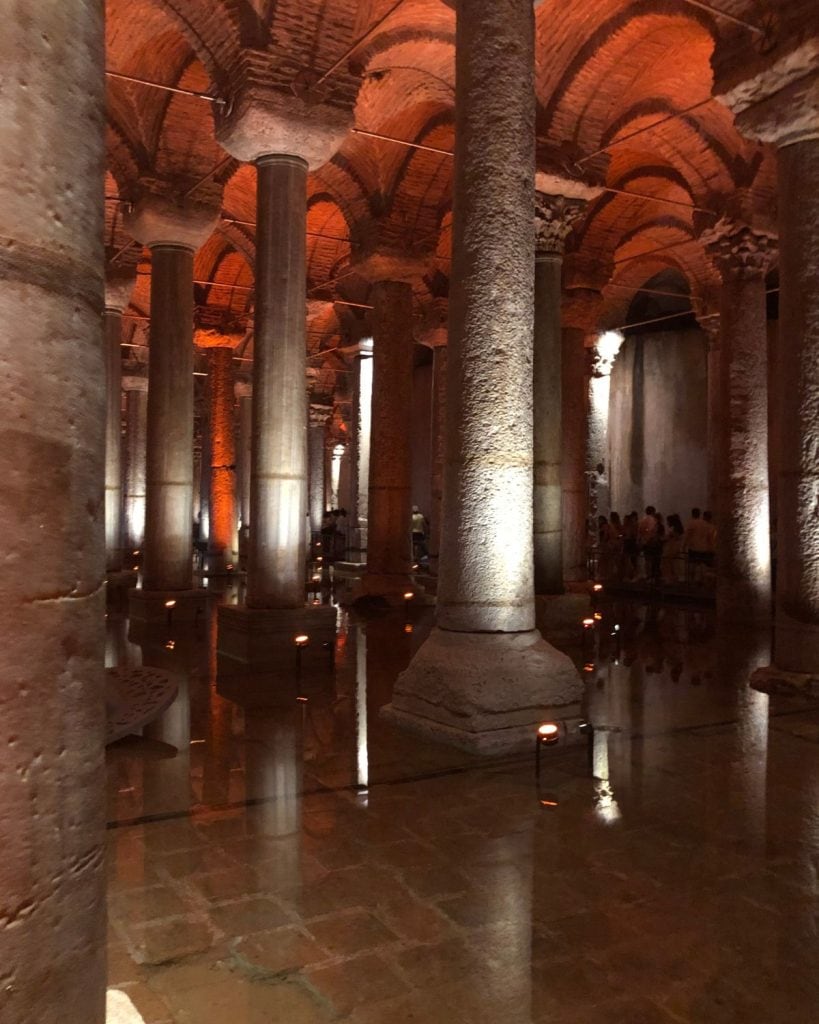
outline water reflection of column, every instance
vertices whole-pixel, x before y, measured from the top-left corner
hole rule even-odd
[[[247,798],[261,800],[253,815],[258,834],[281,840],[275,862],[276,882],[285,889],[299,886],[301,875],[300,864],[302,771],[303,767],[298,718],[302,709],[300,704],[292,708],[272,709],[253,708],[246,718],[246,776]]]
[[[367,641],[365,629],[360,625],[356,625],[356,682],[355,705],[356,747],[356,783],[358,787],[363,789],[367,788],[369,780],[367,707]]]
[[[598,818],[605,824],[612,824],[622,817],[612,786],[609,762],[609,741],[611,734],[607,728],[595,728],[593,738],[592,761],[592,771],[595,795],[594,796],[595,812]]]
[[[173,675],[179,689],[177,697],[172,705],[155,721],[146,726],[143,731],[144,738],[176,747],[176,756],[166,759],[154,758],[145,764],[145,813],[158,813],[188,811],[191,805],[190,758],[190,651],[178,648],[170,649],[160,644],[150,643],[142,646],[143,665],[156,668]]]
[[[495,1004],[515,1007],[514,1020],[528,1022],[532,1019],[532,938],[533,896],[533,832],[529,829],[502,837],[493,848],[493,863],[482,872],[483,896],[490,920],[495,923],[496,931],[489,939],[491,957],[486,960],[487,999]]]

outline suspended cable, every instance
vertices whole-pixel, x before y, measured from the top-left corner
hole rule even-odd
[[[172,86],[105,69],[105,75],[115,79],[159,90],[201,99],[216,104],[224,104],[225,100],[207,93],[176,86]]]
[[[607,145],[595,151],[580,158],[576,162],[577,166],[581,166],[595,157],[603,154],[612,148],[650,131],[659,126],[682,117],[713,102],[713,96],[708,98],[681,110],[670,114],[648,125],[619,137]]]

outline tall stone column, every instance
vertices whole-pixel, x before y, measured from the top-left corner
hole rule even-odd
[[[390,597],[403,594],[409,586],[412,561],[411,530],[411,467],[413,340],[413,296],[411,284],[401,281],[386,280],[376,282],[371,288],[372,316],[374,336],[372,419],[369,472],[367,571],[362,581],[363,594]]]
[[[536,246],[535,271],[533,374],[534,479],[534,569],[535,591],[539,594],[559,594],[564,590],[563,558],[562,489],[561,470],[563,455],[562,430],[562,381],[561,282],[562,259],[566,239],[587,205],[584,198],[550,195],[537,192],[535,207]]]
[[[220,609],[219,647],[222,653],[250,663],[270,658],[281,664],[281,654],[270,641],[269,630],[281,628],[283,642],[292,645],[292,629],[302,633],[306,616],[304,542],[307,502],[306,300],[306,232],[308,171],[325,163],[348,132],[348,112],[317,102],[309,103],[259,84],[251,57],[236,73],[245,77],[232,105],[217,119],[217,136],[222,146],[237,159],[255,163],[257,186],[255,307],[251,464],[250,529],[248,552],[246,605]],[[318,640],[319,619],[333,635],[332,609],[310,609],[312,638]]]
[[[369,507],[369,483],[372,415],[373,359],[373,342],[371,338],[364,338],[358,344],[353,366],[353,445],[351,454],[352,490],[353,501],[351,531],[351,558],[365,561],[368,544]]]
[[[444,518],[436,626],[397,682],[387,715],[399,723],[474,751],[497,751],[529,746],[541,717],[577,714],[582,685],[569,659],[552,649],[534,628],[532,359],[534,294],[534,13],[530,0],[457,0],[455,197],[450,319]]]
[[[193,374],[193,260],[195,252],[210,236],[218,216],[212,208],[190,203],[177,203],[165,196],[147,193],[139,200],[128,219],[128,230],[151,251],[151,317],[149,347],[149,382],[147,420],[146,513],[142,592],[131,592],[132,613],[140,616],[140,608],[163,605],[167,592],[190,592],[192,588],[193,452],[194,391]]]
[[[429,521],[429,564],[431,573],[437,575],[439,566],[440,554],[446,435],[447,373],[447,363],[448,351],[446,343],[447,335],[445,331],[437,332],[433,349],[431,439],[432,452],[431,465],[431,503]]]
[[[819,74],[813,61],[800,68],[784,47],[771,58],[775,65],[748,82],[735,68],[728,83],[718,82],[718,96],[735,112],[737,128],[745,135],[777,146],[780,263],[779,329],[784,351],[779,364],[779,390],[785,400],[775,404],[780,414],[777,495],[777,565],[774,670],[819,676],[819,517],[816,512],[819,485],[819,299]]]
[[[234,391],[238,405],[238,442],[237,465],[237,485],[239,513],[239,519],[243,528],[250,524],[250,498],[252,415],[252,387],[244,382],[236,382]]]
[[[121,436],[122,316],[129,303],[135,277],[135,269],[109,267],[106,273],[105,310],[106,384],[107,403],[106,424],[105,519],[106,570],[117,571],[122,568],[122,513],[123,509]]]
[[[735,625],[766,624],[771,614],[771,564],[767,430],[767,323],[765,275],[775,255],[775,240],[725,216],[700,235],[723,280],[720,302],[721,343],[720,348],[720,379],[721,433],[718,451],[717,525],[717,611],[721,622]]]
[[[609,432],[609,416],[611,375],[616,358],[624,339],[622,335],[616,332],[606,331],[594,337],[588,405],[588,435],[586,447],[586,476],[590,498],[589,514],[594,518],[598,515],[608,515],[611,510]]]
[[[717,502],[717,488],[719,476],[719,449],[721,433],[720,425],[722,416],[720,382],[720,319],[718,314],[699,318],[700,325],[707,338],[707,434],[708,486],[707,497],[709,510],[715,510]]]
[[[326,504],[325,491],[325,469],[326,425],[332,414],[332,406],[328,406],[310,403],[309,410],[309,516],[311,533],[315,535],[320,534]]]
[[[236,452],[234,418],[233,347],[213,347],[208,350],[209,384],[210,466],[208,568],[210,572],[221,572],[237,562],[238,555],[238,540],[236,530]]]
[[[146,377],[128,376],[122,378],[122,386],[126,396],[126,461],[125,470],[124,531],[126,547],[129,556],[135,551],[141,551],[143,546],[145,522],[146,480],[147,404],[148,381]]]
[[[0,749],[2,855],[0,866],[0,1019],[11,1024],[103,1024],[105,1017],[104,733],[105,393],[102,187],[105,159],[103,4],[84,0],[59,3],[3,5],[0,176],[0,389],[2,397],[0,519],[3,525],[3,570],[0,574],[0,703],[4,735]]]
[[[562,426],[563,448],[562,477],[563,499],[563,552],[564,578],[568,581],[581,581],[587,579],[587,550],[588,483],[587,468],[590,363],[590,351],[586,341],[596,332],[603,299],[598,290],[579,288],[564,292],[562,346]]]

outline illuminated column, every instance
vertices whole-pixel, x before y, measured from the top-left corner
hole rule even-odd
[[[413,295],[411,283],[386,280],[377,282],[372,287],[374,343],[372,398],[372,429],[369,466],[367,572],[361,584],[365,593],[382,595],[401,594],[408,588],[412,561],[411,536],[411,456],[413,345]]]
[[[624,339],[618,332],[606,331],[595,338],[592,354],[592,371],[589,383],[588,440],[586,448],[586,464],[587,479],[592,480],[590,516],[595,517],[599,514],[608,515],[610,511],[609,405],[612,368]]]
[[[331,484],[330,507],[337,510],[340,506],[340,496],[342,464],[345,455],[346,447],[342,444],[336,444],[332,449],[331,472]]]
[[[436,332],[433,350],[432,413],[431,434],[432,453],[431,464],[431,498],[429,538],[429,565],[432,572],[437,574],[440,556],[441,529],[446,433],[447,371],[447,336],[445,331]]]
[[[146,488],[146,457],[148,381],[146,377],[129,376],[122,379],[122,386],[125,392],[126,412],[126,454],[124,511],[126,552],[130,555],[136,550],[141,551],[144,539]]]
[[[129,303],[135,277],[134,269],[110,267],[106,273],[105,306],[106,385],[107,398],[106,429],[105,515],[106,569],[111,571],[122,569],[122,507],[121,403],[122,399],[121,379],[122,361],[121,351],[122,329],[122,315]]]
[[[562,431],[562,385],[561,280],[562,260],[565,242],[575,223],[585,210],[586,199],[538,193],[535,204],[536,241],[535,275],[533,372],[534,488],[533,512],[534,522],[534,577],[536,594],[561,594],[564,588],[563,559],[562,487],[561,472],[563,456]]]
[[[369,476],[372,410],[373,365],[373,341],[369,338],[360,340],[354,364],[353,419],[352,485],[353,505],[351,546],[359,559],[365,557],[368,543],[369,490]]]
[[[102,1024],[105,1020],[105,829],[104,570],[105,393],[102,174],[105,163],[103,4],[87,0],[66,0],[62,3],[3,4],[0,175],[0,390],[3,411],[0,450],[0,521],[3,525],[3,569],[0,575],[0,700],[3,734],[0,750],[2,856],[0,860],[0,1018],[9,1024]]]
[[[238,539],[236,533],[236,453],[234,421],[233,347],[213,347],[208,350],[209,386],[210,470],[209,503],[209,532],[208,567],[211,572],[224,571],[228,564],[234,564],[238,555]]]
[[[563,499],[563,552],[564,578],[568,581],[578,581],[587,579],[586,522],[588,514],[587,447],[590,358],[586,340],[596,330],[602,305],[602,297],[599,291],[581,288],[565,292],[563,304],[562,363],[562,428],[563,450],[562,473]]]
[[[128,228],[134,238],[151,249],[151,306],[146,475],[146,516],[143,564],[143,589],[146,593],[176,591],[183,592],[192,590],[193,451],[193,357],[193,256],[210,235],[218,217],[212,208],[190,203],[176,203],[164,196],[144,194],[128,217]]]
[[[311,532],[315,535],[320,534],[326,504],[325,491],[325,451],[326,425],[332,414],[332,406],[310,404],[309,411],[309,508]]]
[[[238,443],[237,470],[239,517],[242,527],[248,526],[250,522],[251,437],[252,433],[252,388],[247,382],[237,382],[233,388],[238,405]]]
[[[717,224],[700,234],[708,253],[724,281],[720,301],[720,380],[721,434],[718,452],[717,527],[717,611],[722,623],[766,623],[771,612],[771,576],[767,427],[767,344],[765,276],[775,255],[775,240],[724,216]]]
[[[457,0],[455,197],[450,312],[445,493],[436,626],[397,682],[386,715],[400,724],[480,753],[530,747],[536,722],[544,716],[576,715],[582,684],[570,661],[547,644],[534,627],[532,358],[534,305],[534,15],[531,0]]]

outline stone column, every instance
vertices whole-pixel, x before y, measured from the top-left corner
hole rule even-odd
[[[251,465],[250,461],[251,451],[252,421],[252,388],[248,383],[237,382],[234,389],[239,409],[238,417],[239,423],[239,431],[237,467],[239,507],[239,517],[242,528],[250,525],[250,489]]]
[[[132,592],[132,608],[164,604],[165,593],[192,591],[193,449],[194,392],[193,373],[193,259],[195,250],[205,242],[213,230],[217,216],[212,208],[190,203],[176,203],[164,195],[145,194],[128,217],[128,229],[137,240],[151,249],[151,307],[146,476],[146,517],[143,562],[143,592]]]
[[[354,362],[353,403],[353,447],[351,455],[352,487],[353,500],[351,531],[352,558],[359,561],[365,559],[368,545],[370,457],[371,443],[373,369],[373,342],[370,337],[360,340]]]
[[[2,856],[0,860],[0,1019],[11,1024],[101,1024],[105,1021],[104,702],[104,574],[105,392],[102,186],[105,161],[103,4],[84,0],[3,6],[0,175],[0,394],[2,398],[0,520],[3,525],[3,570],[0,574],[0,702],[4,732],[0,750]]]
[[[411,465],[413,338],[412,286],[407,282],[386,280],[377,282],[372,286],[374,345],[372,405],[372,434],[370,450],[369,473],[367,572],[361,583],[364,594],[399,598],[411,584],[410,575],[412,560],[411,533]]]
[[[562,427],[563,449],[562,477],[563,499],[563,552],[564,578],[568,581],[581,581],[587,579],[587,527],[588,505],[587,450],[590,356],[586,341],[596,329],[602,305],[602,296],[598,290],[579,288],[564,292],[562,346]]]
[[[310,529],[313,535],[320,534],[324,513],[326,509],[325,488],[325,473],[326,425],[332,414],[332,406],[328,406],[311,403],[309,409],[309,507]]]
[[[700,318],[700,325],[707,338],[707,429],[708,489],[707,494],[708,508],[714,512],[717,502],[717,488],[719,476],[719,447],[721,432],[720,424],[722,415],[720,385],[720,319],[718,314]]]
[[[622,335],[616,332],[607,331],[595,337],[592,352],[591,376],[589,382],[588,421],[588,437],[586,447],[586,476],[590,497],[589,515],[595,519],[599,515],[608,515],[611,510],[610,481],[609,414],[611,375],[616,358],[624,339]]]
[[[257,179],[256,258],[250,514],[252,526],[249,536],[246,604],[220,610],[220,652],[254,664],[267,659],[283,665],[282,653],[270,641],[270,628],[281,629],[282,642],[292,646],[292,631],[306,631],[304,540],[307,505],[306,304],[306,232],[308,171],[326,163],[347,133],[350,119],[346,110],[289,96],[283,105],[281,94],[260,85],[251,62],[236,71],[245,78],[230,107],[217,113],[217,139],[237,159],[255,163]],[[317,608],[308,612],[315,625],[306,630],[317,643],[320,619],[334,639],[333,609]]]
[[[213,572],[225,572],[228,565],[235,565],[238,557],[238,540],[236,532],[236,454],[234,420],[233,347],[213,347],[208,350],[209,385],[210,467],[208,571]]]
[[[562,431],[562,391],[561,272],[565,242],[575,223],[585,210],[586,199],[547,194],[537,192],[535,207],[536,244],[535,275],[533,373],[534,479],[534,569],[535,591],[539,594],[563,593],[563,542],[561,469],[563,456]]]
[[[145,522],[146,480],[147,395],[148,382],[146,377],[129,376],[122,379],[122,386],[126,395],[126,463],[125,472],[124,529],[126,548],[129,558],[143,547]]]
[[[717,526],[717,609],[720,622],[745,626],[753,622],[762,626],[769,620],[771,609],[771,565],[767,432],[767,341],[765,276],[775,254],[775,240],[726,217],[700,235],[723,280],[720,302],[721,343],[720,350],[720,381],[721,433],[718,451]]]
[[[534,293],[534,13],[530,0],[457,0],[455,196],[450,321],[444,515],[436,626],[396,685],[387,715],[399,723],[474,751],[499,751],[531,746],[536,723],[544,716],[576,715],[582,686],[571,661],[548,646],[534,627],[532,358]]]
[[[106,273],[105,312],[106,379],[107,406],[106,425],[105,520],[106,567],[108,571],[122,570],[122,509],[121,400],[122,357],[121,353],[122,315],[129,302],[135,278],[134,268],[109,267]]]
[[[444,476],[446,433],[447,373],[447,362],[448,350],[446,345],[447,335],[445,331],[437,332],[433,348],[433,362],[431,444],[432,448],[431,469],[431,497],[429,539],[429,564],[431,572],[437,576],[440,556],[442,511]]]

